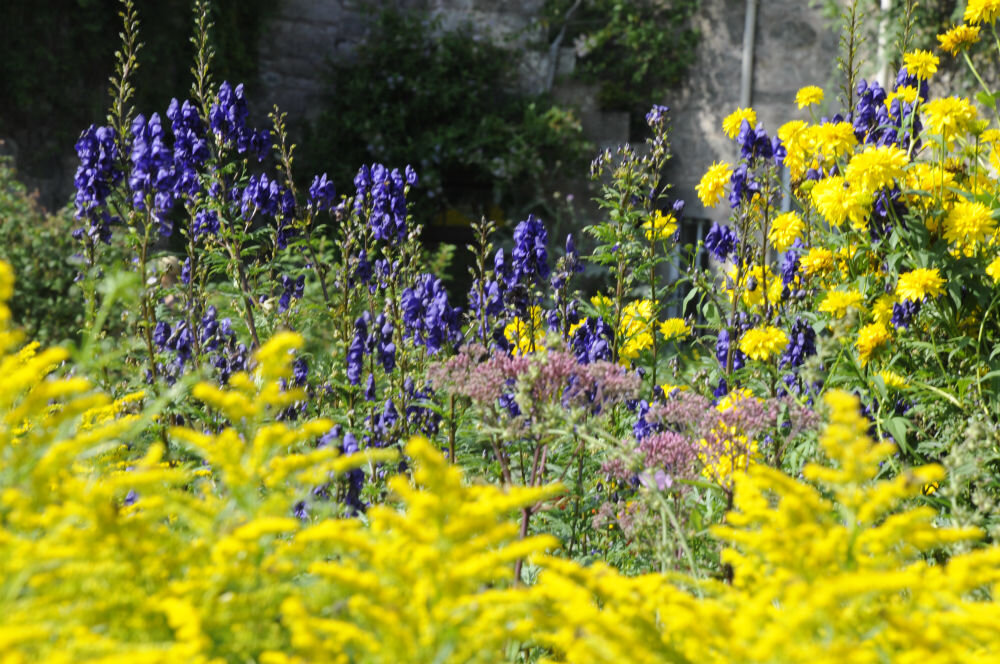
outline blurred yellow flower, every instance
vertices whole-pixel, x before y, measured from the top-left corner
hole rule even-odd
[[[921,301],[926,295],[936,296],[942,293],[944,281],[937,268],[919,268],[900,275],[895,292],[900,301]]]
[[[645,236],[648,241],[662,241],[671,238],[677,230],[677,220],[673,213],[669,213],[665,215],[659,210],[655,210],[652,217],[644,222],[642,227],[645,231]]]
[[[747,331],[740,340],[739,347],[742,352],[754,360],[766,361],[782,352],[788,343],[788,337],[784,331],[774,326],[766,326],[761,328],[754,328]]]
[[[805,227],[805,223],[797,213],[793,211],[780,215],[774,219],[768,234],[768,239],[776,250],[780,252],[787,251],[795,241],[802,238]]]
[[[822,89],[817,86],[807,86],[798,90],[795,101],[799,109],[820,104],[824,98],[824,93]]]
[[[740,131],[743,122],[745,121],[753,128],[757,123],[756,112],[751,108],[737,108],[734,112],[729,115],[723,120],[722,127],[728,138],[733,139],[737,136]]]
[[[941,135],[948,145],[952,144],[955,137],[967,131],[977,118],[977,110],[968,100],[952,96],[935,99],[924,104],[921,108],[927,122],[926,127],[930,133]]]
[[[939,58],[929,51],[921,50],[917,50],[912,52],[904,54],[903,58],[907,73],[921,80],[928,80],[937,70],[937,66],[939,63]]]
[[[994,22],[1000,14],[1000,0],[969,0],[962,19],[967,23],[976,24],[990,24]]]
[[[863,297],[861,293],[855,290],[849,291],[829,291],[819,306],[818,310],[822,312],[829,313],[836,318],[840,318],[844,317],[850,308],[863,309]]]
[[[978,25],[971,26],[962,24],[953,27],[946,32],[937,36],[941,49],[955,57],[959,52],[966,50],[973,45],[978,42],[979,38],[980,29]]]
[[[662,336],[667,340],[674,339],[680,339],[684,338],[690,334],[691,330],[683,318],[669,318],[661,323],[659,328]]]
[[[961,201],[954,206],[946,218],[944,228],[944,238],[954,244],[960,249],[972,252],[977,244],[985,242],[988,236],[992,235],[996,229],[996,223],[992,216],[992,210],[981,203],[974,201]]]
[[[696,191],[699,199],[706,208],[713,208],[720,201],[725,192],[725,186],[729,181],[732,173],[730,165],[725,162],[718,162],[711,165],[696,187]]]
[[[834,257],[832,251],[823,247],[812,247],[800,260],[800,266],[806,276],[828,272],[832,270],[834,266]]]
[[[858,351],[858,356],[862,365],[866,365],[875,351],[888,342],[891,338],[891,334],[887,326],[880,323],[872,323],[862,327],[859,331],[855,346]]]
[[[986,270],[986,274],[992,278],[994,284],[1000,283],[1000,255],[987,266]]]

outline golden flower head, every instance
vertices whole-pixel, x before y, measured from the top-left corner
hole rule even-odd
[[[994,284],[1000,284],[1000,256],[997,256],[986,268],[986,274],[993,280]]]
[[[645,231],[645,236],[648,241],[663,241],[672,237],[675,233],[677,229],[677,220],[675,216],[672,212],[665,215],[661,210],[655,210],[653,216],[644,222],[642,227]]]
[[[928,295],[935,297],[943,292],[944,279],[940,275],[938,268],[918,268],[900,275],[895,292],[900,301],[919,301]]]
[[[666,340],[675,339],[680,339],[684,338],[690,334],[691,330],[683,318],[669,318],[661,323],[659,328],[662,335]]]
[[[962,24],[953,27],[945,33],[937,36],[941,49],[955,57],[961,51],[967,50],[979,40],[980,29],[978,25],[969,25]]]
[[[824,93],[822,89],[817,86],[807,86],[798,90],[795,101],[799,109],[820,104],[824,98]]]
[[[711,165],[696,187],[696,191],[699,199],[706,208],[713,208],[721,199],[725,192],[725,186],[729,181],[732,173],[730,165],[725,162],[716,162]]]
[[[937,67],[939,63],[939,58],[929,51],[918,50],[904,54],[903,58],[905,67],[908,74],[915,76],[921,80],[927,80],[937,71]]]
[[[836,318],[840,318],[844,317],[850,308],[863,309],[863,304],[864,298],[862,294],[854,289],[850,291],[829,291],[819,306],[818,310],[822,312],[829,313]]]
[[[784,331],[774,326],[766,326],[761,328],[754,328],[747,331],[740,340],[739,347],[742,352],[754,360],[766,361],[782,352],[788,343],[788,337]]]
[[[772,244],[776,251],[783,252],[788,250],[795,241],[802,238],[805,227],[805,223],[797,213],[793,211],[780,215],[774,219],[768,234],[768,239]]]
[[[952,96],[939,98],[926,103],[921,107],[927,121],[927,128],[930,133],[941,135],[946,142],[951,143],[956,136],[968,130],[974,123],[977,117],[977,110],[968,100]]]
[[[959,248],[973,250],[977,244],[985,241],[996,229],[996,223],[992,216],[992,210],[983,204],[975,201],[962,201],[955,204],[945,220],[944,229],[944,238]]]
[[[891,334],[887,326],[881,323],[872,323],[862,327],[859,331],[855,346],[858,352],[858,356],[862,365],[866,365],[874,353],[891,339]]]
[[[744,120],[753,128],[757,123],[756,112],[751,108],[737,108],[734,112],[729,115],[723,120],[722,127],[724,132],[728,138],[733,139],[739,134]]]
[[[1000,14],[1000,0],[969,0],[962,19],[967,23],[975,25],[982,24],[992,24]]]

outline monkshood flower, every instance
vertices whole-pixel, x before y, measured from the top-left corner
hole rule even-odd
[[[211,107],[209,114],[209,124],[220,144],[226,146],[234,146],[239,154],[253,153],[260,162],[266,155],[269,146],[270,134],[266,129],[259,132],[247,127],[248,109],[244,94],[244,85],[239,83],[234,90],[228,81],[224,81],[220,87],[217,100]]]
[[[404,383],[404,391],[407,396],[407,404],[404,414],[411,433],[417,431],[427,436],[434,436],[438,432],[442,416],[429,406],[434,395],[431,385],[425,385],[423,389],[417,390],[414,381],[408,377]]]
[[[705,245],[717,260],[721,262],[725,262],[736,248],[738,242],[738,238],[735,230],[730,227],[722,225],[714,221],[712,226],[705,238]]]
[[[315,176],[309,189],[307,202],[309,207],[317,211],[328,210],[332,209],[336,198],[335,188],[333,182],[328,180],[326,172],[321,175]]]
[[[790,331],[788,344],[784,350],[779,361],[779,368],[797,368],[801,366],[807,357],[815,355],[817,351],[815,343],[816,333],[812,327],[807,321],[797,318]]]
[[[217,212],[213,210],[204,209],[197,212],[192,224],[192,232],[195,240],[202,236],[215,236],[219,233],[220,227],[219,218]]]
[[[774,149],[775,145],[768,136],[762,124],[758,124],[755,130],[748,121],[744,120],[737,138],[741,151],[741,158],[748,161],[751,166],[759,159],[770,159],[774,157]]]
[[[175,97],[171,101],[166,114],[171,123],[171,127],[174,137],[173,153],[175,174],[174,191],[179,196],[195,196],[201,188],[199,172],[210,155],[204,125],[196,107],[187,99],[181,104]]]
[[[567,234],[565,255],[557,262],[556,268],[553,272],[550,282],[554,290],[558,292],[572,275],[583,271],[584,267],[577,251],[571,234]]]
[[[801,253],[804,249],[801,240],[796,240],[788,251],[783,254],[780,271],[783,284],[787,290],[794,282],[799,273],[801,260]],[[782,298],[787,296],[784,292]]]
[[[654,105],[645,117],[646,122],[651,128],[655,128],[663,124],[670,109],[664,105]]]
[[[300,275],[296,280],[284,275],[281,278],[282,292],[278,304],[278,312],[283,313],[288,310],[293,299],[297,300],[302,298],[304,293],[304,275]]]
[[[586,318],[571,334],[570,347],[577,361],[582,364],[588,364],[600,361],[611,361],[611,342],[613,338],[612,328],[599,316]]]
[[[355,332],[347,353],[347,378],[351,385],[359,386],[363,364],[365,349],[365,342],[368,336],[368,322],[370,319],[369,313],[365,313],[354,322]]]
[[[717,362],[725,369],[727,365],[732,339],[729,330],[723,328],[719,333],[717,340],[716,351]],[[733,370],[741,369],[745,364],[745,355],[739,348],[734,346],[732,349],[733,357]]]
[[[412,339],[417,343],[425,346],[429,354],[435,354],[446,344],[457,344],[462,340],[461,323],[461,308],[450,306],[447,293],[440,279],[426,272],[416,278],[414,286],[404,290],[401,297],[402,315],[404,326],[404,337]]]
[[[355,211],[363,217],[373,232],[375,239],[393,245],[400,243],[405,239],[407,231],[406,214],[407,216],[406,195],[407,187],[417,182],[416,174],[409,165],[402,174],[398,169],[389,170],[382,164],[376,163],[369,166],[362,166],[354,180],[356,190],[355,203]]]
[[[893,304],[893,310],[891,322],[896,328],[909,328],[913,319],[920,311],[922,304],[922,300],[903,300]]]
[[[167,237],[172,234],[172,225],[167,215],[174,205],[175,197],[174,187],[177,179],[174,163],[173,150],[168,146],[159,114],[154,112],[147,121],[144,115],[140,114],[135,117],[131,126],[132,144],[130,155],[131,169],[129,177],[129,188],[133,193],[132,204],[138,210],[146,210],[146,200],[149,195],[153,196],[153,214],[159,223],[161,236]]]
[[[251,175],[246,185],[240,193],[241,209],[244,218],[249,219],[258,212],[272,217],[277,214],[283,191],[276,180],[269,179],[265,172],[259,175]]]
[[[731,189],[729,195],[729,200],[732,208],[738,207],[742,202],[752,200],[753,196],[760,192],[760,185],[752,176],[749,172],[748,165],[744,163],[735,168],[731,177]]]
[[[521,222],[515,227],[514,236],[514,246],[512,253],[511,271],[507,280],[508,289],[525,284],[532,279],[540,281],[547,279],[549,274],[547,243],[547,232],[542,222],[533,215],[529,215],[527,219]]]
[[[123,174],[116,166],[119,153],[116,132],[110,127],[97,127],[93,125],[83,132],[75,145],[76,152],[80,162],[74,178],[75,190],[76,219],[89,219],[89,228],[74,230],[75,239],[82,239],[84,232],[93,241],[110,242],[111,234],[110,227],[112,219],[105,206],[106,200],[112,189],[122,179]]]

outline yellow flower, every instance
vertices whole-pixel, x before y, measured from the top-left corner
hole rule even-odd
[[[893,185],[894,180],[903,178],[904,174],[903,170],[909,161],[906,151],[894,146],[881,146],[875,147],[869,146],[862,152],[853,156],[845,169],[845,179],[854,190],[874,193],[882,189]]]
[[[980,29],[978,25],[971,26],[962,24],[953,27],[945,33],[937,36],[941,49],[955,57],[960,52],[968,49],[979,40]]]
[[[699,199],[706,208],[713,208],[721,199],[725,192],[725,186],[729,182],[731,175],[731,168],[729,164],[725,162],[719,162],[711,165],[696,187],[696,191]]]
[[[950,146],[956,136],[968,130],[975,121],[977,116],[977,110],[968,99],[962,99],[953,96],[938,98],[926,103],[921,107],[927,121],[927,130],[931,133],[941,135]]]
[[[904,54],[903,60],[908,74],[915,76],[921,80],[928,80],[937,70],[937,66],[939,63],[939,58],[929,51],[917,50],[912,52]]]
[[[892,100],[898,99],[901,103],[912,104],[918,100],[919,92],[917,88],[913,86],[903,86],[888,94],[886,100],[886,107],[890,109]]]
[[[900,275],[895,292],[900,301],[919,301],[928,295],[934,297],[942,293],[944,281],[937,268],[919,268]]]
[[[804,274],[808,276],[832,271],[834,266],[834,259],[833,252],[828,249],[821,247],[814,247],[807,252],[800,260],[800,266]]]
[[[811,133],[818,153],[831,160],[851,153],[856,145],[857,141],[852,123],[847,122],[827,123],[813,127]]]
[[[854,290],[849,291],[829,291],[818,309],[819,311],[829,313],[836,318],[842,318],[846,313],[849,308],[864,309],[862,304],[864,299],[860,292]]]
[[[663,241],[673,236],[677,228],[677,220],[673,213],[669,213],[665,216],[661,210],[656,210],[651,218],[644,222],[643,227],[647,241]]]
[[[873,321],[878,323],[889,324],[893,315],[895,300],[895,296],[888,294],[881,294],[872,306],[872,317]]]
[[[773,221],[768,234],[768,239],[772,244],[776,251],[782,252],[788,250],[796,240],[801,239],[805,228],[805,223],[796,212],[789,212],[776,217]]]
[[[741,129],[742,124],[745,120],[752,128],[756,125],[756,112],[751,108],[736,108],[738,109],[725,118],[722,124],[723,130],[729,139],[735,139]]]
[[[986,270],[986,274],[992,278],[994,284],[1000,283],[1000,255],[987,266]]]
[[[820,104],[824,98],[824,93],[822,89],[816,86],[807,86],[798,90],[795,101],[799,109]]]
[[[744,305],[751,308],[764,306],[765,297],[765,281],[766,283],[766,300],[772,306],[780,301],[783,288],[781,278],[774,274],[769,266],[763,268],[757,264],[750,267],[745,266],[739,282],[740,298]],[[736,281],[737,269],[734,264],[728,268],[727,273],[730,281]],[[735,289],[726,289],[731,302],[735,296]]]
[[[880,323],[872,323],[862,327],[859,331],[855,346],[858,351],[858,356],[862,365],[867,364],[872,354],[891,339],[891,334],[888,328],[884,325]]]
[[[867,227],[867,218],[871,200],[871,194],[863,191],[856,191],[849,187],[842,176],[831,176],[817,182],[810,193],[812,202],[816,209],[824,218],[827,222],[834,226],[839,226],[849,219],[854,229],[863,230]]]
[[[961,201],[955,205],[949,213],[945,221],[945,239],[956,244],[960,249],[964,249],[971,253],[977,244],[985,241],[987,237],[992,235],[996,229],[996,224],[993,218],[991,209],[981,203],[973,201]]]
[[[662,322],[659,328],[662,335],[666,340],[675,339],[681,339],[686,337],[690,334],[691,330],[682,318],[671,318]]]
[[[514,347],[513,351],[514,355],[524,355],[541,349],[545,334],[545,327],[542,320],[541,309],[537,306],[532,306],[529,312],[531,320],[523,320],[517,317],[505,326],[504,335],[508,342]]]
[[[903,389],[907,387],[908,383],[904,377],[897,373],[887,369],[879,371],[877,375],[882,378],[887,388],[894,389]]]
[[[780,354],[788,344],[788,337],[784,331],[773,326],[766,326],[762,328],[754,328],[747,331],[740,340],[739,349],[751,359],[766,361],[773,356]]]
[[[990,24],[994,22],[1000,13],[1000,0],[969,0],[969,1],[964,13],[963,20],[974,25],[983,23]]]
[[[620,342],[619,355],[620,360],[624,361],[637,358],[640,352],[652,346],[653,342],[652,330],[653,310],[653,301],[646,299],[629,302],[623,309],[619,325],[618,336]]]
[[[904,195],[908,205],[918,205],[925,209],[938,209],[945,207],[942,203],[952,201],[956,195],[950,190],[956,186],[953,172],[944,169],[940,164],[932,164],[925,162],[915,162],[907,169],[905,177],[905,188],[915,192]],[[943,200],[939,198],[943,194]]]

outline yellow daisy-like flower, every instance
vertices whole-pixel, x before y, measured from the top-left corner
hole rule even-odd
[[[891,339],[891,334],[888,328],[884,324],[878,323],[872,323],[862,327],[859,331],[855,346],[858,352],[858,356],[862,365],[866,365],[874,353]]]
[[[871,312],[873,321],[878,323],[889,324],[893,315],[893,308],[896,301],[894,296],[889,294],[881,294],[872,306]]]
[[[824,299],[819,306],[818,310],[822,312],[829,313],[836,318],[840,318],[844,317],[850,308],[863,309],[863,302],[864,298],[862,294],[854,289],[850,291],[831,291],[827,293]]]
[[[955,199],[956,195],[952,190],[956,185],[954,175],[951,171],[945,170],[938,164],[932,164],[925,162],[915,162],[906,170],[904,188],[926,193],[904,193],[906,203],[911,206],[919,206],[925,209],[940,209],[947,206],[942,203],[949,203]]]
[[[834,159],[851,153],[857,144],[857,139],[855,135],[853,125],[847,122],[825,123],[812,128],[812,137],[815,141],[816,151],[828,159]]]
[[[994,22],[1000,14],[1000,0],[969,0],[962,19],[967,23],[974,24],[990,24]]]
[[[802,238],[805,227],[805,223],[796,212],[788,212],[777,217],[773,220],[771,228],[769,229],[768,238],[776,251],[783,252],[788,250],[795,241]]]
[[[740,350],[749,357],[755,360],[766,361],[770,358],[781,353],[788,344],[788,337],[784,331],[774,326],[766,326],[762,328],[753,328],[745,333],[739,343]]]
[[[855,229],[864,230],[867,226],[867,218],[872,198],[871,194],[865,191],[857,191],[848,186],[843,176],[831,176],[817,182],[810,192],[811,199],[814,206],[827,222],[834,226],[839,226],[849,219]]]
[[[888,93],[885,104],[887,108],[891,107],[891,103],[894,99],[898,99],[901,103],[912,104],[918,100],[919,92],[917,88],[912,86],[903,86],[892,92]]]
[[[954,27],[942,34],[937,36],[941,49],[955,57],[961,51],[966,50],[979,41],[980,34],[980,29],[978,25],[971,26],[962,24]]]
[[[769,266],[762,268],[759,264],[748,268],[745,266],[739,283],[741,295],[740,299],[744,305],[751,308],[764,306],[766,285],[766,300],[772,306],[780,301],[783,288],[783,284],[779,276],[775,275]],[[738,268],[734,265],[729,267],[727,271],[730,281],[735,281]],[[735,299],[735,290],[726,290],[731,302]]]
[[[939,58],[929,51],[917,50],[912,52],[904,54],[903,59],[908,74],[915,76],[921,80],[927,80],[937,71],[937,67],[939,63]]]
[[[681,339],[686,337],[691,333],[691,329],[682,318],[669,318],[661,323],[659,327],[661,335],[667,340],[674,339]]]
[[[904,175],[904,167],[910,162],[906,151],[894,146],[881,146],[875,147],[869,146],[862,152],[853,156],[845,169],[845,179],[851,187],[858,191],[875,192],[887,187],[891,187],[896,179],[902,179]]]
[[[728,138],[733,139],[739,134],[742,124],[745,120],[752,128],[757,124],[756,112],[751,108],[737,108],[734,112],[729,115],[723,120],[722,127],[724,132]]]
[[[948,214],[944,226],[944,236],[946,240],[955,244],[961,249],[968,249],[973,252],[976,244],[986,241],[987,236],[992,235],[996,229],[996,223],[992,216],[992,210],[981,203],[973,201],[961,201],[954,206]]]
[[[640,352],[652,346],[653,340],[651,323],[653,316],[653,301],[646,299],[629,302],[623,309],[618,331],[618,336],[620,341],[619,356],[623,363],[638,357]]]
[[[789,170],[792,181],[800,180],[813,164],[813,157],[812,153],[814,144],[811,127],[805,121],[795,120],[784,124],[778,129],[777,134],[786,150],[786,156],[783,163]]]
[[[513,355],[525,355],[542,349],[546,330],[542,320],[540,307],[534,305],[530,310],[530,320],[524,320],[518,317],[506,325],[504,329],[504,336],[513,347]]]
[[[725,193],[725,187],[731,178],[732,172],[730,165],[725,162],[718,162],[711,165],[696,187],[696,191],[699,199],[706,208],[713,208],[721,199]]]
[[[944,279],[940,275],[938,268],[919,268],[900,275],[895,292],[900,301],[919,301],[928,295],[935,297],[943,292]]]
[[[897,373],[887,369],[877,372],[877,375],[883,379],[883,381],[887,388],[894,389],[903,389],[908,386],[908,382],[904,377]]]
[[[820,104],[824,98],[824,91],[820,88],[816,86],[807,86],[798,90],[795,101],[799,109]]]
[[[804,274],[808,276],[825,273],[832,271],[834,267],[834,256],[831,250],[821,247],[812,247],[804,256],[800,258],[800,266]]]
[[[985,270],[987,275],[992,278],[994,284],[1000,284],[1000,255],[989,264]]]
[[[953,142],[954,138],[968,130],[975,121],[977,116],[977,110],[968,99],[962,99],[953,96],[935,99],[923,105],[922,110],[927,121],[926,128],[931,133],[941,135],[949,145]]]
[[[660,210],[656,210],[652,218],[645,221],[643,227],[647,241],[663,241],[673,236],[677,229],[677,220],[673,213],[669,213],[665,215]]]

